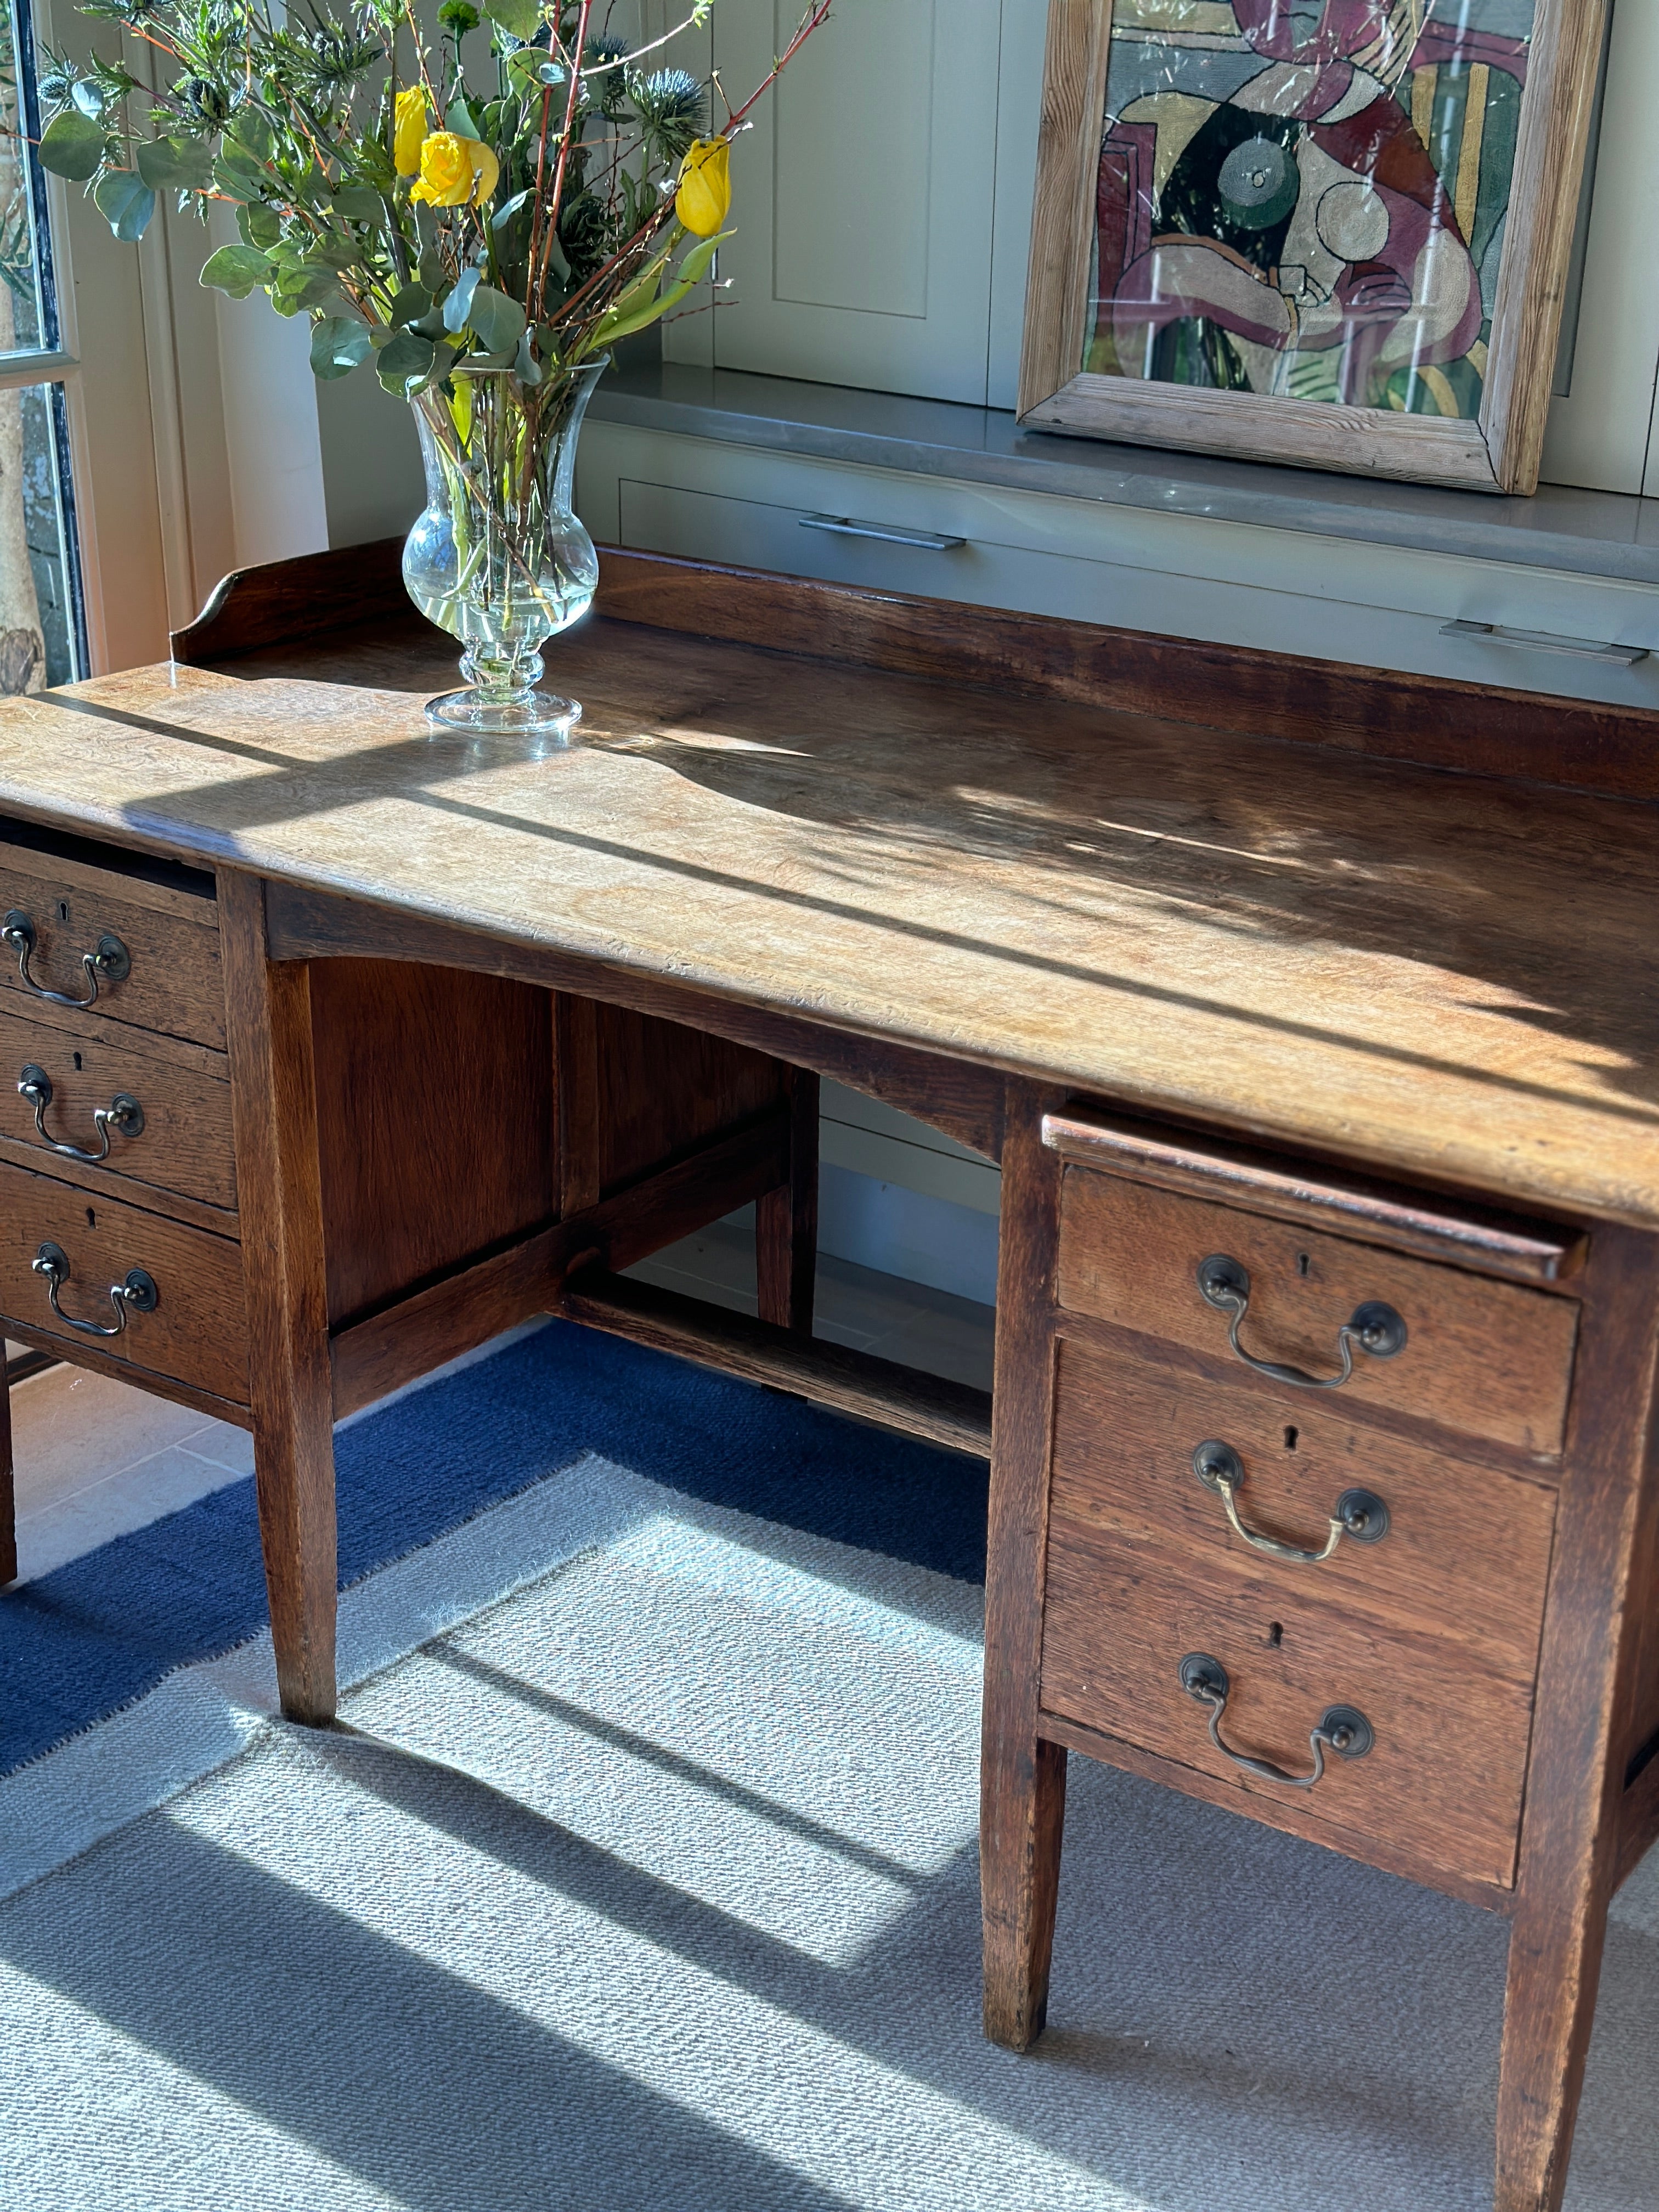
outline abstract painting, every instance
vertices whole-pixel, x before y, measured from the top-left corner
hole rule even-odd
[[[1479,416],[1534,9],[1528,0],[1117,0],[1097,186],[1097,280],[1086,366],[1096,372],[1441,415]]]
[[[1574,214],[1601,19],[1601,0],[1058,0],[1051,15],[1050,94],[1057,27],[1075,76],[1094,70],[1100,127],[1090,134],[1079,225],[1087,259],[1080,314],[1063,316],[1073,355],[1062,367],[1090,392],[1109,382],[1376,412],[1492,429],[1488,396],[1498,333],[1507,258],[1521,228],[1534,292],[1549,315]],[[1553,17],[1562,34],[1547,42],[1554,152],[1571,157],[1552,174],[1539,169],[1549,118],[1528,95],[1543,23]],[[1456,447],[1479,477],[1479,442],[1468,432]],[[1322,465],[1366,466],[1319,452]],[[1045,282],[1033,261],[1033,299]]]

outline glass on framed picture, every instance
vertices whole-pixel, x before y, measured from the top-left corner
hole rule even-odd
[[[1472,421],[1480,414],[1534,17],[1534,0],[1113,0],[1105,121],[1093,202],[1093,267],[1082,369],[1097,375]]]

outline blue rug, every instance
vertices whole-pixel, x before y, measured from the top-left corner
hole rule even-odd
[[[974,1462],[571,1324],[556,1323],[342,1431],[337,1437],[340,1588],[348,1588],[592,1452],[670,1487],[762,1518],[974,1582],[983,1580],[988,1468]],[[9,1773],[133,1702],[179,1668],[217,1657],[261,1632],[268,1620],[252,1478],[238,1482],[0,1597],[0,1774]]]

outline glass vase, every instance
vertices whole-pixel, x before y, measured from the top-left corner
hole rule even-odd
[[[429,702],[426,714],[434,725],[471,732],[567,736],[583,712],[579,702],[538,688],[544,666],[539,647],[587,612],[599,574],[593,544],[571,507],[575,450],[588,400],[609,356],[549,373],[537,387],[523,384],[511,370],[453,371],[448,384],[420,394],[412,402],[424,463],[428,503],[405,541],[402,566],[406,589],[422,614],[463,644],[462,688]]]

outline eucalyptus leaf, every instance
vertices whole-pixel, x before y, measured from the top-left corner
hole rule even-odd
[[[313,326],[309,358],[313,374],[321,380],[331,380],[349,374],[368,356],[372,349],[371,332],[366,325],[354,317],[330,315],[320,318]]]
[[[493,372],[513,368],[516,359],[516,349],[511,348],[502,350],[491,352],[479,351],[468,354],[459,362],[459,373]]]
[[[83,116],[95,121],[103,116],[107,103],[103,87],[93,79],[80,79],[72,85],[70,95],[75,107]]]
[[[325,266],[304,269],[296,285],[285,271],[278,284],[276,301],[280,311],[290,313],[322,307],[332,310],[341,297],[336,273]]]
[[[275,137],[270,124],[263,113],[255,106],[245,106],[239,112],[231,127],[231,137],[260,164],[269,163],[275,150]]]
[[[356,264],[361,258],[361,249],[349,236],[331,234],[318,240],[308,248],[305,258],[308,265],[326,267],[341,273]]]
[[[479,288],[482,271],[474,266],[462,272],[444,305],[442,318],[445,328],[452,333],[459,332],[469,322],[473,297]]]
[[[527,328],[520,338],[513,365],[514,374],[521,383],[533,389],[543,380],[544,370],[531,351],[532,331]]]
[[[171,188],[195,190],[204,189],[210,181],[213,164],[210,147],[202,139],[161,137],[151,142],[141,143],[134,149],[137,173],[149,188],[157,191]]]
[[[262,200],[274,180],[257,168],[239,149],[227,148],[213,164],[213,181],[228,199],[247,203]]]
[[[394,326],[417,323],[430,312],[433,304],[430,292],[421,283],[412,283],[402,286],[391,304],[388,319]]]
[[[102,163],[106,136],[101,125],[79,112],[65,112],[49,124],[41,138],[39,151],[43,167],[70,181],[83,182],[94,176]]]
[[[114,236],[122,242],[131,243],[140,240],[154,214],[157,197],[135,170],[110,170],[100,178],[93,192],[94,203],[109,222]]]
[[[491,230],[498,235],[505,232],[514,218],[527,210],[533,198],[533,188],[527,188],[514,195],[492,213],[489,219]]]
[[[366,184],[343,184],[332,194],[332,203],[335,211],[350,221],[364,223],[377,223],[384,219],[386,211],[380,192]]]
[[[533,37],[541,22],[542,14],[539,0],[481,0],[482,10],[489,19],[514,38],[527,42]]]
[[[224,246],[211,255],[201,271],[199,281],[204,287],[219,289],[237,299],[246,298],[256,289],[271,283],[275,273],[270,260],[264,252],[247,245]]]
[[[453,135],[481,143],[482,135],[478,125],[465,100],[457,98],[451,102],[445,118],[445,129]]]
[[[281,220],[276,210],[258,203],[239,204],[236,212],[238,228],[245,243],[254,247],[269,249],[276,247],[281,239]]]
[[[375,370],[383,386],[398,397],[406,397],[410,384],[419,384],[433,369],[435,350],[431,341],[402,330],[376,355]]]
[[[470,325],[481,348],[489,355],[505,354],[511,358],[526,328],[526,309],[516,301],[494,287],[480,283],[472,292],[470,310],[464,319]],[[449,310],[446,309],[446,320],[449,321]],[[451,329],[458,326],[450,321]]]

